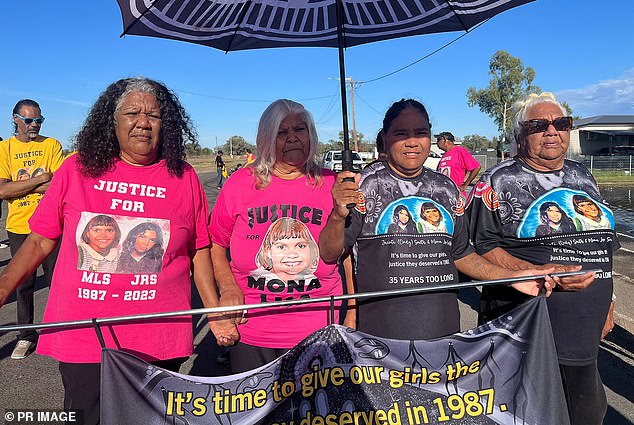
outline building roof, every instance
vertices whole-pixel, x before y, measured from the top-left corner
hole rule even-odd
[[[599,125],[603,126],[608,125],[634,125],[634,115],[601,115],[579,119],[574,121],[574,127],[577,128],[584,126]]]

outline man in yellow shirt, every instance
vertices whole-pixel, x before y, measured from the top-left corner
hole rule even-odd
[[[8,201],[8,212],[6,227],[12,257],[16,254],[21,245],[30,233],[28,221],[48,187],[54,172],[60,167],[64,159],[60,142],[55,139],[39,135],[44,118],[38,103],[29,99],[23,99],[16,104],[13,111],[14,136],[0,143],[0,199]],[[36,275],[35,271],[17,290],[17,324],[34,323],[34,306],[33,297]],[[34,331],[20,331],[17,344],[12,354],[12,359],[21,359],[29,355],[35,346],[38,334]],[[57,254],[53,253],[42,264],[48,284],[50,284]]]

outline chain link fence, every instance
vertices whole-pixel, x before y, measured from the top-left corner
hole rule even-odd
[[[622,172],[626,175],[631,176],[632,174],[634,162],[634,156],[631,155],[627,156],[593,156],[587,155],[579,158],[579,161],[586,165],[592,173],[596,170]]]

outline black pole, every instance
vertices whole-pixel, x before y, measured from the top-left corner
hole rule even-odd
[[[344,25],[343,0],[336,0],[337,32],[338,46],[340,81],[340,85],[342,108],[343,132],[342,170],[349,171],[353,170],[352,153],[350,150],[347,103],[346,77],[345,72],[344,47],[345,47],[344,30]]]

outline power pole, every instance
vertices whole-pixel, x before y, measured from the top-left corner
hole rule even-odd
[[[351,111],[353,127],[353,135],[354,151],[359,152],[358,140],[356,126],[356,120],[354,106],[354,82],[351,76],[346,79],[348,80],[350,84],[351,102]]]

